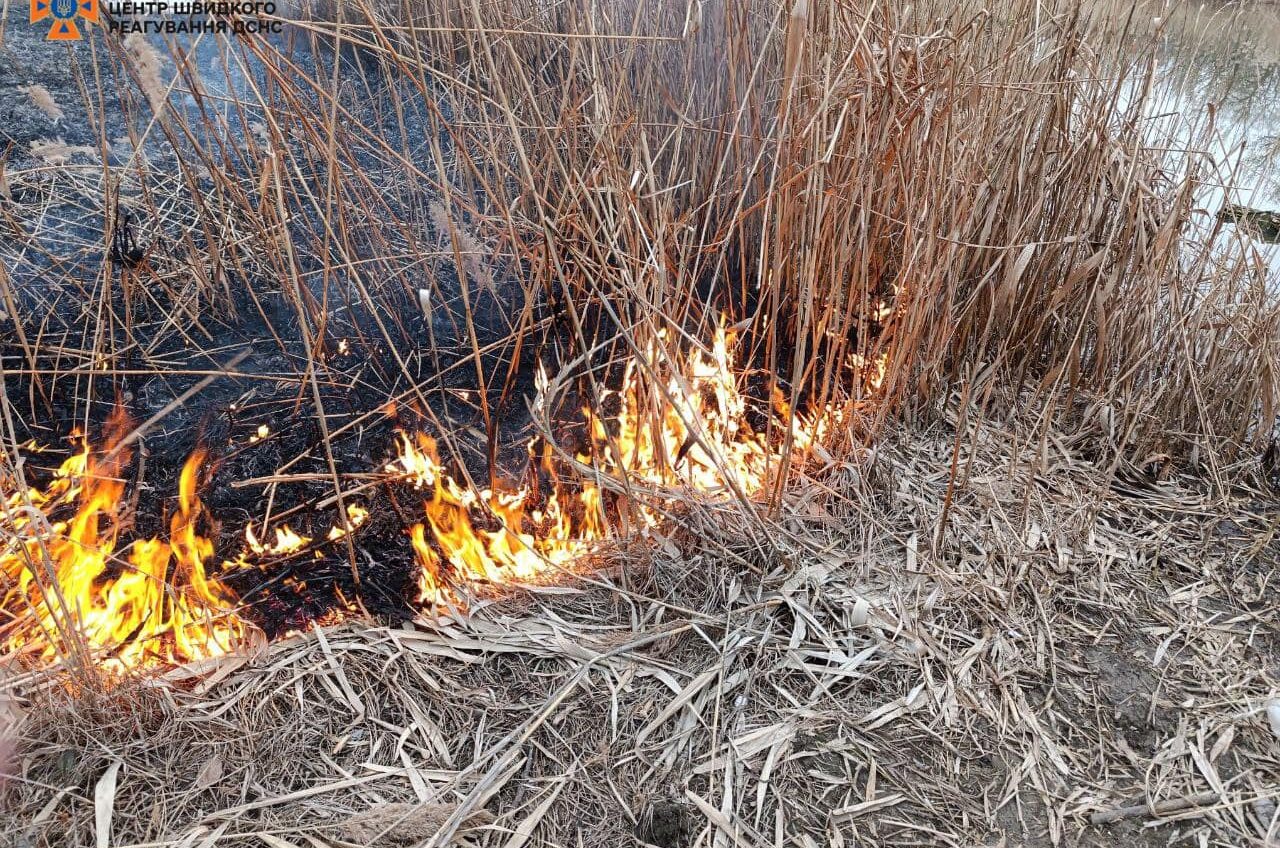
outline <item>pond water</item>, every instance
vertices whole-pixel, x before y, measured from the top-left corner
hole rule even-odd
[[[1153,6],[1150,24],[1160,35],[1157,80],[1149,107],[1154,142],[1205,152],[1211,164],[1204,173],[1199,206],[1203,209],[1206,229],[1226,203],[1280,213],[1280,3],[1186,3],[1161,16]],[[1270,267],[1273,287],[1280,287],[1280,244],[1266,240],[1256,230],[1227,225],[1223,237],[1257,253]]]

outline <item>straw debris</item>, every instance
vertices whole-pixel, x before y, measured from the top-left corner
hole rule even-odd
[[[1223,500],[1192,477],[1109,481],[1076,453],[1089,434],[1054,432],[1043,451],[1023,430],[969,425],[897,435],[824,471],[770,524],[771,548],[747,544],[714,513],[687,515],[670,554],[636,548],[577,584],[517,592],[468,616],[442,612],[400,629],[350,625],[281,641],[252,663],[228,657],[229,674],[206,668],[209,683],[152,681],[88,698],[20,679],[26,716],[2,825],[41,846],[93,838],[95,787],[116,763],[111,844],[306,844],[307,835],[359,844],[632,844],[775,844],[888,843],[1066,845],[1162,844],[1176,834],[1226,844],[1263,844],[1280,764],[1266,709],[1277,688],[1278,619],[1268,577],[1278,558],[1274,544],[1260,547],[1274,521],[1259,489]],[[958,442],[963,475],[952,480],[944,458]]]
[[[424,843],[440,831],[456,808],[438,804],[387,803],[373,807],[330,827],[343,841],[368,848],[396,848]],[[493,822],[493,814],[481,809],[465,820],[460,833],[477,826],[485,825]]]

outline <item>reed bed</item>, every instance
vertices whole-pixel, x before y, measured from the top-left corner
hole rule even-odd
[[[121,326],[113,333],[80,321],[79,358],[120,369],[118,349],[155,349],[133,332],[146,299],[186,333],[202,308],[260,311],[282,348],[299,341],[304,360],[333,341],[335,326],[371,339],[381,382],[415,386],[423,407],[446,387],[428,384],[409,362],[425,340],[435,362],[475,372],[485,428],[500,428],[488,398],[511,394],[513,365],[534,356],[557,368],[605,346],[642,354],[662,330],[699,343],[722,314],[751,333],[751,363],[797,407],[843,401],[864,387],[850,372],[884,361],[876,424],[937,414],[953,391],[1000,394],[1030,408],[1109,421],[1105,461],[1138,463],[1155,454],[1215,467],[1265,443],[1274,406],[1275,300],[1264,265],[1205,236],[1195,189],[1213,163],[1195,152],[1215,131],[1207,117],[1187,131],[1188,150],[1154,147],[1147,130],[1160,79],[1148,23],[1074,7],[836,4],[823,8],[720,3],[624,5],[424,3],[309,7],[294,36],[311,41],[309,58],[261,40],[225,45],[212,68],[135,42],[119,50],[120,99],[143,136],[121,167],[84,166],[86,204],[98,204],[108,233],[122,197],[147,237],[182,236],[163,253],[174,273],[150,271],[165,297],[129,281],[81,283],[80,297]],[[10,278],[31,261],[15,241],[4,296],[20,317],[57,315],[40,293]],[[49,379],[76,367],[26,345],[27,369]],[[68,176],[36,167],[8,179],[43,179],[51,197]],[[148,140],[161,140],[170,174],[147,164]]]

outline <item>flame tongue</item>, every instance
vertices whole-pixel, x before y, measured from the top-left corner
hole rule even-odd
[[[105,451],[101,460],[94,457],[86,441],[80,451],[64,462],[45,491],[18,488],[5,498],[0,527],[7,539],[0,551],[0,572],[7,580],[3,608],[15,617],[6,630],[10,647],[36,646],[48,662],[71,647],[74,632],[108,667],[133,667],[191,661],[224,652],[243,635],[244,624],[228,610],[231,594],[206,575],[205,564],[212,554],[212,542],[198,534],[195,526],[201,507],[196,492],[198,476],[207,456],[199,450],[189,458],[181,474],[178,507],[170,523],[170,540],[144,539],[133,542],[126,559],[116,555],[119,531],[118,509],[125,491],[120,473],[129,456],[126,450]],[[52,520],[52,515],[74,509],[69,520]]]
[[[711,495],[732,493],[735,489],[744,495],[752,495],[765,488],[772,463],[778,460],[761,435],[755,433],[746,418],[747,402],[739,389],[733,362],[733,339],[721,321],[714,336],[710,353],[694,348],[680,361],[668,351],[666,335],[662,333],[647,354],[650,367],[664,383],[664,391],[649,399],[643,391],[638,361],[628,361],[621,392],[621,406],[611,439],[607,423],[588,409],[583,411],[590,424],[596,463],[610,474],[621,475],[659,487],[677,487]]]
[[[662,335],[648,352],[648,371],[660,376],[665,390],[652,397],[642,391],[640,362],[632,359],[625,367],[617,417],[607,420],[585,409],[590,452],[577,458],[608,475],[655,487],[676,487],[716,497],[735,490],[748,496],[762,489],[774,459],[763,438],[752,432],[732,367],[731,340],[721,323],[708,356],[695,348],[684,361],[673,361]],[[571,476],[568,484],[558,473],[549,451],[543,452],[542,467],[555,484],[540,508],[529,508],[535,497],[528,485],[501,492],[474,489],[459,482],[442,467],[434,440],[423,434],[400,434],[400,456],[386,468],[429,494],[424,503],[425,522],[410,527],[410,538],[421,567],[421,600],[431,602],[451,593],[451,585],[476,580],[491,582],[527,581],[552,572],[584,554],[608,533],[603,496],[597,484]],[[648,504],[633,504],[635,513],[648,525],[657,522],[657,513]]]
[[[577,458],[609,478],[629,480],[631,490],[648,487],[651,498],[669,501],[691,494],[714,500],[759,494],[781,463],[783,445],[774,446],[751,426],[734,361],[734,339],[721,321],[708,352],[696,347],[683,356],[674,354],[665,334],[659,334],[643,360],[629,360],[617,395],[618,413],[606,419],[588,408],[583,411],[588,426],[589,451]],[[556,484],[540,508],[529,508],[536,498],[527,485],[500,494],[466,487],[441,466],[434,440],[422,434],[401,434],[399,456],[386,470],[408,480],[428,494],[424,504],[425,521],[410,528],[410,537],[420,563],[422,601],[433,601],[449,593],[451,584],[477,579],[492,582],[527,580],[549,573],[589,551],[608,532],[603,498],[599,486],[576,475],[559,475],[548,450],[541,459],[544,470]],[[815,434],[841,423],[844,408],[834,407],[814,417],[797,418],[780,404],[774,426],[779,434],[791,429],[792,447],[813,448]],[[632,502],[626,512],[651,526],[660,519],[657,502]]]
[[[407,531],[419,565],[420,600],[434,602],[467,582],[529,581],[558,571],[607,536],[614,503],[619,522],[657,523],[664,504],[693,495],[714,500],[758,494],[782,462],[784,446],[822,454],[821,441],[847,421],[853,406],[834,406],[797,417],[777,398],[771,430],[789,436],[775,444],[752,428],[734,361],[732,337],[721,322],[708,352],[697,347],[679,356],[661,333],[642,358],[626,364],[614,416],[585,410],[587,449],[576,458],[603,478],[628,482],[614,492],[642,492],[647,499],[628,502],[612,494],[608,511],[600,484],[559,466],[547,444],[536,458],[549,488],[506,484],[497,490],[477,489],[442,466],[434,440],[424,434],[400,434],[399,456],[384,470],[424,493],[423,517]],[[66,460],[43,490],[26,487],[0,469],[0,609],[9,617],[0,632],[10,649],[26,647],[52,662],[80,640],[107,666],[129,668],[186,662],[222,653],[244,637],[249,626],[233,612],[233,594],[205,571],[215,547],[197,528],[203,509],[197,492],[207,453],[197,449],[183,467],[167,539],[138,539],[118,554],[124,489],[120,474],[129,457],[110,440],[100,459],[87,446]],[[222,567],[239,570],[308,552],[322,558],[321,548],[353,532],[370,517],[365,508],[348,502],[346,513],[318,543],[284,526],[245,531],[245,546]],[[884,358],[854,363],[873,389],[883,377]],[[108,432],[123,432],[121,415]]]
[[[421,433],[411,436],[401,433],[401,455],[387,470],[405,477],[430,495],[423,505],[427,522],[410,527],[410,538],[423,570],[420,582],[423,600],[430,600],[447,591],[449,582],[478,579],[494,582],[531,579],[584,553],[591,543],[603,538],[605,526],[599,495],[593,487],[584,487],[578,498],[582,513],[573,515],[561,508],[560,493],[553,493],[542,510],[529,511],[530,490],[526,487],[507,491],[475,490],[458,483],[441,465],[434,440]],[[484,524],[496,525],[494,529],[485,529]]]

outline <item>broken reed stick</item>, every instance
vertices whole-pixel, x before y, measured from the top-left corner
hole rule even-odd
[[[232,488],[243,488],[276,484],[287,484],[303,482],[328,481],[332,478],[328,473],[311,472],[307,473],[262,476],[240,480],[230,481],[228,485]],[[388,474],[377,472],[345,472],[340,475],[343,479],[367,480],[380,481],[386,478]]]
[[[1090,822],[1095,825],[1110,823],[1126,819],[1144,816],[1156,817],[1180,812],[1197,807],[1205,806],[1216,802],[1221,799],[1219,793],[1209,791],[1158,802],[1154,804],[1146,803],[1106,810],[1094,813],[1090,817]]]

